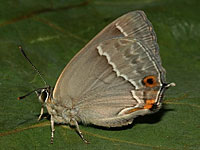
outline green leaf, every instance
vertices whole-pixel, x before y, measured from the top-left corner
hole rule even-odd
[[[165,0],[161,1],[151,0],[96,0],[80,1],[82,0],[38,1],[24,0],[16,1],[12,0],[6,1],[1,0],[0,9],[0,88],[0,149],[15,149],[19,150],[28,149],[61,149],[65,150],[74,149],[133,149],[137,150],[162,149],[193,149],[195,150],[200,149],[200,82],[200,19],[199,15],[200,5],[200,1],[192,0]],[[132,126],[113,129],[108,129],[79,125],[86,139],[92,144],[84,144],[77,134],[67,126],[63,125],[57,125],[55,135],[54,144],[50,145],[50,129],[49,120],[44,118],[41,122],[37,121],[41,106],[35,95],[30,96],[23,100],[18,101],[17,97],[22,95],[36,88],[45,86],[42,81],[20,53],[17,46],[22,44],[27,54],[43,75],[49,84],[54,86],[59,75],[64,67],[79,50],[100,31],[108,24],[121,15],[134,10],[143,10],[151,21],[157,34],[163,65],[167,71],[167,78],[169,82],[175,82],[177,86],[169,89],[165,94],[164,107],[156,114],[136,118]]]

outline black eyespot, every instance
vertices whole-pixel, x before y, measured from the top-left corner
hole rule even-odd
[[[147,81],[148,84],[153,84],[154,82],[155,81],[151,78],[147,79]]]
[[[148,75],[150,76],[146,76],[142,81],[143,85],[145,85],[147,87],[154,87],[158,85],[156,76],[152,75]]]

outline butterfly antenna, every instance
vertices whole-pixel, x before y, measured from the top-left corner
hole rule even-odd
[[[24,51],[22,47],[23,46],[19,46],[19,48],[21,52],[28,62],[29,62],[36,72],[37,72],[44,83],[46,86],[47,84],[46,82],[39,71],[36,67],[27,56]]]
[[[44,88],[39,88],[37,89],[36,89],[30,92],[23,96],[18,97],[17,99],[19,100],[23,99],[28,96],[34,92],[38,91],[39,90]]]

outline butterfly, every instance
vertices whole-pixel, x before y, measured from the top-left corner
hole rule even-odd
[[[156,35],[150,22],[143,11],[136,11],[130,12],[120,17],[107,26],[99,33],[84,47],[78,52],[66,66],[60,75],[54,88],[48,86],[35,90],[42,105],[41,112],[39,118],[40,121],[45,106],[50,115],[51,129],[51,143],[53,143],[54,132],[55,130],[54,123],[63,123],[75,127],[75,129],[85,143],[88,143],[79,129],[79,123],[88,124],[105,127],[118,127],[125,126],[132,123],[135,117],[142,115],[150,114],[156,112],[161,108],[163,96],[166,89],[171,86],[175,86],[175,83],[167,83],[165,75],[166,73],[164,68],[162,67]],[[26,55],[21,46],[20,48],[23,54],[37,71],[39,73],[35,66],[31,62]],[[21,99],[27,96],[27,95],[18,98]]]

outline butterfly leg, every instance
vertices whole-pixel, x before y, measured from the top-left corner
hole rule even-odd
[[[71,120],[71,124],[75,125],[75,129],[77,133],[86,144],[89,144],[89,141],[86,140],[83,135],[79,128],[78,122],[73,118]]]
[[[53,144],[54,133],[55,131],[54,125],[54,121],[51,115],[51,122],[50,120],[51,124],[51,144]]]
[[[44,110],[44,106],[42,105],[40,113],[40,116],[38,117],[38,121],[40,121],[42,117]]]

